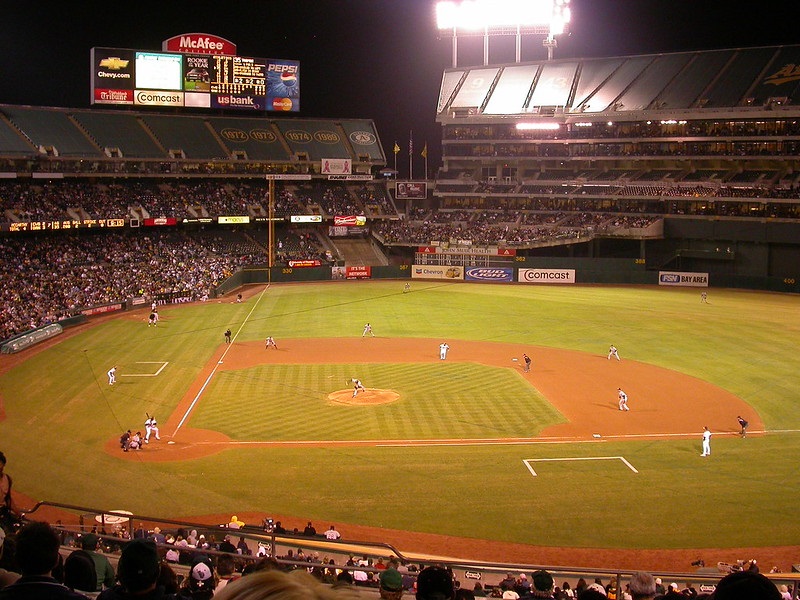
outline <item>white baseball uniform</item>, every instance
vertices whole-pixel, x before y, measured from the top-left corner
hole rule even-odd
[[[616,347],[612,344],[609,349],[608,356],[606,357],[610,360],[612,356],[616,358],[619,362],[621,360]]]
[[[627,406],[627,402],[628,398],[626,393],[622,389],[618,389],[619,406],[619,410],[624,411],[629,411],[629,407]]]
[[[709,456],[711,453],[710,446],[710,442],[711,432],[705,427],[702,436],[702,452],[701,456]]]
[[[111,367],[113,368],[109,369],[107,373],[109,385],[113,385],[116,381],[115,375],[116,373],[116,367]]]
[[[149,417],[145,422],[146,435],[145,438],[145,443],[149,443],[150,436],[155,434],[155,439],[160,440],[159,430],[156,419],[153,417]]]
[[[447,355],[447,351],[448,351],[450,347],[449,346],[446,342],[444,342],[439,346],[440,354],[440,360],[445,360]]]

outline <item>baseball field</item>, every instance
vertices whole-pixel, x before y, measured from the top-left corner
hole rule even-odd
[[[506,562],[685,570],[696,556],[712,561],[756,557],[786,570],[800,560],[797,464],[800,457],[800,352],[800,299],[790,295],[711,289],[705,305],[696,289],[621,286],[543,286],[418,282],[405,294],[402,281],[276,284],[247,289],[244,302],[221,301],[161,307],[158,327],[147,327],[148,310],[132,311],[62,336],[57,345],[0,358],[0,444],[17,490],[29,499],[206,522],[235,515],[255,523],[268,516],[300,528],[311,519],[321,531],[333,522],[346,538],[388,541],[402,550]],[[117,439],[127,429],[144,431],[146,413],[158,417],[161,438],[137,452],[122,453]],[[700,457],[702,427],[711,429],[711,457]],[[629,412],[618,410],[617,388],[627,392]],[[750,421],[746,439],[739,435],[738,415]],[[367,389],[353,397],[351,378],[359,378]],[[618,348],[622,361],[606,359],[611,343]],[[109,386],[105,372],[116,365],[117,383]],[[533,357],[531,372],[523,371],[522,353]],[[451,346],[446,361],[438,357],[442,341]],[[273,335],[279,348],[265,348],[265,337]],[[361,337],[366,322],[371,323],[375,336]],[[222,335],[230,327],[232,344]]]

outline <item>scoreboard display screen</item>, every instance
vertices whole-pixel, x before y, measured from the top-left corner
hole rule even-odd
[[[269,111],[298,112],[300,108],[299,87],[299,61],[205,54],[200,55],[105,48],[91,48],[91,104],[149,105],[154,106],[179,106],[201,108],[239,109],[253,111]]]

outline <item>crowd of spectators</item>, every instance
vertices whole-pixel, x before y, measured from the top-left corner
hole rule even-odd
[[[174,218],[180,220],[187,218],[227,216],[266,216],[269,203],[269,184],[263,180],[190,179],[157,179],[118,179],[111,182],[94,183],[78,179],[21,181],[17,180],[0,180],[0,220],[7,222],[81,219]],[[311,182],[302,186],[289,182],[276,182],[275,214],[280,217],[296,214],[309,214],[311,205],[318,206],[326,216],[343,215],[364,215],[368,204],[373,217],[398,216],[383,187],[373,184],[347,184],[339,182]]]
[[[508,600],[702,600],[781,600],[792,597],[792,591],[784,583],[779,587],[759,571],[755,560],[740,571],[720,577],[709,590],[699,591],[692,582],[666,584],[648,572],[634,572],[624,580],[596,578],[590,583],[584,578],[558,583],[551,572],[542,568],[529,573],[509,573],[495,585],[477,581],[464,585],[446,564],[405,564],[396,557],[351,556],[342,564],[315,551],[306,555],[301,547],[276,558],[270,555],[269,547],[259,544],[255,553],[244,537],[222,532],[220,543],[193,530],[177,529],[174,533],[138,526],[131,539],[101,537],[90,531],[75,537],[62,527],[30,520],[8,537],[0,528],[0,600],[84,600],[89,597],[104,600],[140,599],[179,600],[358,600],[369,588],[383,600],[401,600],[405,594],[418,600],[474,600],[483,596]]]
[[[121,233],[104,231],[89,235],[65,234],[0,238],[0,250],[4,257],[0,272],[0,338],[4,339],[26,330],[56,322],[62,318],[77,314],[82,308],[119,302],[135,297],[179,296],[189,300],[207,298],[217,285],[239,268],[254,261],[264,262],[263,255],[232,253],[197,240],[191,234],[175,231],[155,231],[140,235],[128,231]]]

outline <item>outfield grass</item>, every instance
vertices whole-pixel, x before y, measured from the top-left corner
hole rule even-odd
[[[797,375],[800,370],[800,297],[711,289],[708,306],[699,303],[699,290],[631,287],[489,285],[412,282],[412,293],[402,295],[400,282],[345,282],[274,286],[264,295],[241,304],[212,303],[164,308],[158,329],[148,328],[144,314],[105,323],[38,355],[0,378],[7,417],[0,425],[0,445],[18,489],[36,498],[72,504],[171,516],[257,511],[339,523],[351,523],[534,544],[601,547],[615,546],[680,548],[794,544],[798,538],[796,465],[800,452]],[[714,437],[712,460],[699,459],[698,440],[647,441],[499,446],[279,448],[239,446],[216,456],[180,463],[122,461],[103,452],[101,446],[126,428],[142,426],[145,410],[165,421],[231,327],[237,341],[358,336],[368,320],[378,336],[480,340],[550,346],[602,355],[613,342],[623,356],[696,376],[730,391],[754,406],[772,433],[763,437]],[[218,430],[237,440],[362,439],[529,436],[563,417],[511,370],[448,362],[440,364],[268,365],[215,375],[186,425]],[[324,391],[355,370],[373,386],[400,389],[403,401],[376,407],[333,407],[324,400]],[[523,459],[623,455],[640,473],[634,474],[618,461],[538,462],[533,478]],[[160,377],[120,377],[118,386],[108,387],[104,372],[115,363],[122,374],[151,373],[152,361],[168,363]]]

